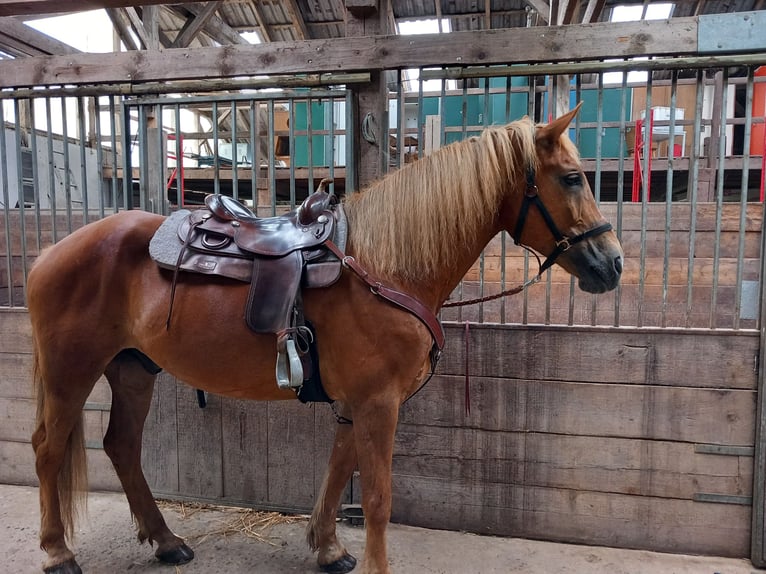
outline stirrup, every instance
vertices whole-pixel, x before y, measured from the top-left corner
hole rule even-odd
[[[278,347],[276,367],[276,377],[279,389],[288,389],[302,387],[304,379],[302,363],[298,354],[294,340],[289,338],[284,342],[284,346],[280,345]]]

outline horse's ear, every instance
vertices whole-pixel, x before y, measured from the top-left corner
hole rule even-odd
[[[579,111],[582,105],[582,100],[574,109],[546,125],[539,126],[536,133],[536,142],[544,147],[548,148],[558,141],[561,135],[568,129],[569,125]]]

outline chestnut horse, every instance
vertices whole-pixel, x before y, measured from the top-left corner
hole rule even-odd
[[[165,218],[141,211],[124,211],[88,225],[42,253],[28,279],[28,304],[34,337],[38,417],[33,437],[41,505],[41,547],[47,552],[46,573],[81,573],[68,544],[86,488],[82,409],[99,376],[105,374],[112,391],[111,416],[103,444],[124,488],[141,540],[157,543],[156,556],[163,562],[178,564],[193,559],[193,550],[169,530],[151,494],[140,465],[142,430],[152,396],[154,377],[141,365],[144,356],[193,387],[231,397],[260,400],[296,399],[294,392],[279,389],[274,381],[276,337],[250,332],[242,318],[249,287],[244,283],[180,273],[170,327],[165,328],[173,273],[158,268],[148,255],[148,242]],[[580,289],[596,294],[615,288],[620,280],[623,253],[617,237],[599,212],[574,146],[565,133],[576,109],[549,124],[536,126],[528,118],[482,131],[481,135],[446,147],[387,176],[344,201],[350,229],[347,251],[360,265],[387,284],[414,297],[436,314],[493,236],[503,230],[543,255],[558,254],[556,263],[578,278]],[[361,476],[367,539],[360,571],[379,574],[390,572],[386,551],[386,528],[390,517],[392,455],[399,407],[429,376],[432,334],[417,317],[377,296],[346,268],[334,286],[304,292],[304,311],[315,327],[321,355],[321,376],[328,396],[340,402],[353,425],[339,425],[322,489],[306,531],[322,572],[349,572],[357,563],[336,536],[335,521],[342,491],[357,466]]]

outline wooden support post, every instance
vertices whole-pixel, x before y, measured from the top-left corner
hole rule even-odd
[[[347,183],[347,189],[359,189],[385,174],[387,167],[388,149],[388,96],[385,76],[385,72],[377,71],[371,73],[371,83],[354,87],[352,119],[347,129],[353,130],[352,141],[356,142],[357,148],[355,156],[356,169],[352,170],[356,176],[356,181]],[[366,5],[363,10],[356,4],[346,6],[346,37],[381,35],[390,33],[387,16],[389,0],[377,0],[374,6]]]

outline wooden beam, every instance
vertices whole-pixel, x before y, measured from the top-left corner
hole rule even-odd
[[[170,0],[68,0],[64,3],[60,0],[0,0],[0,17],[39,14],[70,13],[103,8],[121,8],[138,6],[167,4]],[[192,2],[197,2],[202,0],[188,0]]]
[[[204,24],[204,31],[222,45],[231,44],[235,44],[250,45],[237,31],[232,28],[217,16],[211,15]],[[195,15],[202,14],[202,8],[198,5],[183,5],[185,10]]]
[[[580,0],[568,0],[564,8],[563,13],[563,19],[558,23],[563,25],[572,24],[576,22],[575,17],[579,13],[580,7]]]
[[[282,0],[283,6],[286,10],[295,29],[296,34],[299,40],[305,40],[310,39],[310,34],[307,27],[299,7],[298,6],[296,0]]]
[[[157,6],[150,5],[142,8],[141,13],[141,20],[146,31],[150,42],[148,48],[154,50],[158,50],[160,46],[159,9]]]
[[[491,0],[484,0],[484,29],[489,30],[492,28],[491,15]]]
[[[251,0],[250,4],[251,4],[254,13],[259,27],[261,39],[266,42],[271,42],[272,40],[270,29],[266,23],[265,19],[258,0]]]
[[[135,8],[131,7],[122,9],[124,13],[131,25],[131,26],[138,37],[144,49],[149,49],[152,42],[149,34]]]
[[[698,21],[694,18],[675,18],[670,20],[615,23],[600,23],[576,26],[520,28],[450,33],[450,50],[444,50],[445,36],[438,34],[407,36],[395,35],[314,40],[253,45],[224,46],[216,48],[186,48],[144,53],[79,54],[68,56],[52,56],[0,62],[0,87],[16,87],[88,83],[166,81],[186,79],[317,72],[366,71],[441,65],[481,65],[588,60],[602,59],[605,48],[615,58],[643,56],[680,56],[696,54]]]
[[[120,39],[128,50],[136,50],[139,48],[136,44],[134,39],[130,31],[130,22],[124,9],[112,8],[107,8],[106,12],[112,23]]]
[[[7,45],[16,49],[19,53],[27,55],[59,55],[80,53],[80,51],[41,32],[24,24],[20,20],[10,17],[0,18],[0,45]]]
[[[175,39],[170,46],[171,48],[188,47],[191,42],[203,29],[208,20],[214,15],[223,2],[222,0],[208,2],[199,14],[190,16]]]

